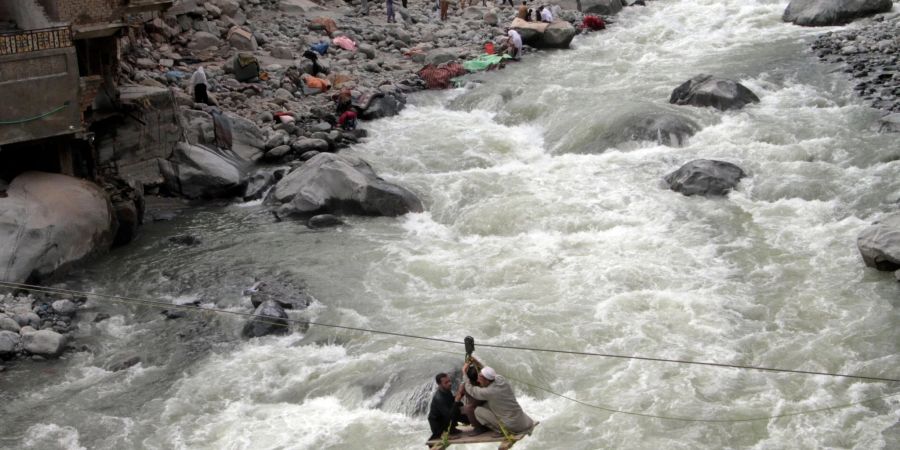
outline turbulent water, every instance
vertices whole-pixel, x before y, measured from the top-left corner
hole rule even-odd
[[[450,92],[419,94],[400,116],[367,124],[372,138],[349,151],[368,160],[384,177],[409,187],[423,198],[428,212],[397,218],[348,218],[349,226],[314,233],[295,222],[275,222],[259,204],[210,207],[145,227],[138,241],[77,272],[77,285],[109,293],[201,303],[244,312],[251,307],[241,292],[257,277],[280,273],[305,280],[318,302],[296,318],[459,340],[470,334],[479,342],[651,356],[890,377],[900,377],[900,320],[897,284],[889,274],[864,268],[854,242],[859,231],[896,206],[900,196],[900,146],[896,136],[876,134],[878,114],[854,97],[844,75],[816,62],[807,45],[821,30],[782,24],[783,1],[711,0],[659,1],[623,11],[609,30],[576,39],[573,50],[535,55],[502,71],[478,76],[486,82]],[[457,370],[462,347],[314,327],[288,336],[241,340],[241,317],[201,316],[167,321],[155,310],[92,300],[77,333],[77,343],[87,347],[57,363],[18,363],[0,377],[0,447],[27,449],[214,448],[395,449],[420,447],[429,431],[422,409],[436,372]],[[483,349],[475,352],[504,375],[604,408],[694,419],[748,419],[842,405],[899,392],[897,384],[542,353]],[[590,408],[514,381],[521,404],[542,425],[516,449],[673,448],[900,448],[900,396],[813,414],[738,423],[685,422],[647,418]],[[604,150],[600,139],[628,114],[673,110],[692,117],[703,128],[682,148],[631,142]],[[696,157],[735,162],[750,174],[726,199],[686,197],[666,189],[660,178]],[[761,97],[761,103],[730,113],[667,104],[673,88],[700,72],[738,79]],[[178,247],[165,240],[175,233],[193,233],[203,240],[198,247]],[[142,362],[125,370],[111,371],[114,364],[137,354]],[[102,311],[113,317],[96,325],[88,319]]]

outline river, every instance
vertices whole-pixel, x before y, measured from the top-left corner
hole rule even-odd
[[[295,318],[457,340],[471,334],[479,342],[894,377],[900,376],[900,295],[891,274],[865,268],[855,245],[858,233],[900,201],[900,144],[895,136],[876,133],[878,113],[853,96],[847,76],[817,62],[808,45],[823,29],[795,27],[779,20],[787,2],[779,0],[660,0],[622,11],[608,30],[576,38],[573,50],[542,53],[501,71],[478,76],[486,83],[449,91],[417,94],[399,116],[366,124],[371,138],[346,151],[364,158],[385,178],[408,187],[422,197],[428,211],[397,218],[348,217],[348,226],[314,232],[292,221],[276,222],[259,202],[198,208],[171,221],[148,224],[135,242],[73,273],[71,286],[137,297],[189,301],[243,312],[251,308],[243,292],[256,278],[277,274],[305,281],[318,301]],[[314,327],[282,337],[241,340],[242,318],[210,315],[167,320],[154,309],[91,300],[75,335],[85,351],[68,353],[59,363],[14,364],[0,378],[0,447],[23,449],[276,449],[420,449],[429,429],[422,411],[437,372],[459,369],[462,346]],[[603,408],[696,419],[748,419],[841,405],[897,393],[897,384],[628,360],[483,348],[475,352],[502,374]],[[542,425],[516,449],[801,448],[900,448],[900,396],[831,411],[759,421],[728,423],[671,421],[610,412],[581,405],[514,381],[522,407]],[[682,148],[633,141],[604,150],[602,136],[630,113],[678,111],[703,128]],[[696,157],[737,163],[750,175],[726,198],[685,197],[667,189],[660,178]],[[733,112],[668,105],[670,91],[699,72],[737,79],[759,95],[761,102]],[[185,232],[201,238],[199,247],[178,247],[165,238]],[[119,372],[109,367],[133,355],[142,362]],[[97,324],[88,319],[101,311],[113,317]]]

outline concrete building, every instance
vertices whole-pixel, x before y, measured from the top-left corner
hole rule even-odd
[[[95,119],[94,110],[98,97],[105,97],[107,103],[116,99],[120,53],[119,37],[129,24],[129,20],[146,11],[158,11],[170,7],[173,1],[149,0],[0,0],[0,122],[0,179],[8,179],[25,170],[35,169],[92,178],[94,156],[89,126]]]

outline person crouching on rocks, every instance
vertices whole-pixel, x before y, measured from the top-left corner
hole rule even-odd
[[[346,87],[342,87],[339,93],[333,95],[332,99],[335,101],[336,111],[337,114],[340,115],[347,111],[352,109],[352,91]]]
[[[515,60],[519,60],[521,57],[523,46],[521,35],[517,31],[513,29],[509,29],[507,32],[508,37],[507,40],[508,44],[507,49],[508,54]]]
[[[355,130],[357,125],[357,113],[351,109],[343,112],[340,116],[338,120],[337,124],[341,129],[349,131],[351,130]]]
[[[303,74],[301,77],[301,89],[304,95],[312,95],[327,91],[330,87],[330,83],[325,79],[315,77],[308,74]]]

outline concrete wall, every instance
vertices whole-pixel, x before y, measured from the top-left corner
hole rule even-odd
[[[68,105],[57,112],[42,118],[18,124],[0,124],[0,145],[8,144],[81,131],[81,113],[79,109],[79,82],[76,52],[74,47],[62,48],[0,56],[0,90],[3,94],[0,104],[0,121],[14,121],[39,116],[61,107],[68,101]]]
[[[55,25],[47,16],[44,9],[40,6],[36,0],[5,0],[0,2],[0,17],[8,18],[16,22],[19,29],[28,30],[47,28]]]
[[[61,22],[68,22],[74,25],[80,25],[109,22],[120,19],[121,14],[117,14],[123,0],[39,0],[44,7],[48,16]]]

